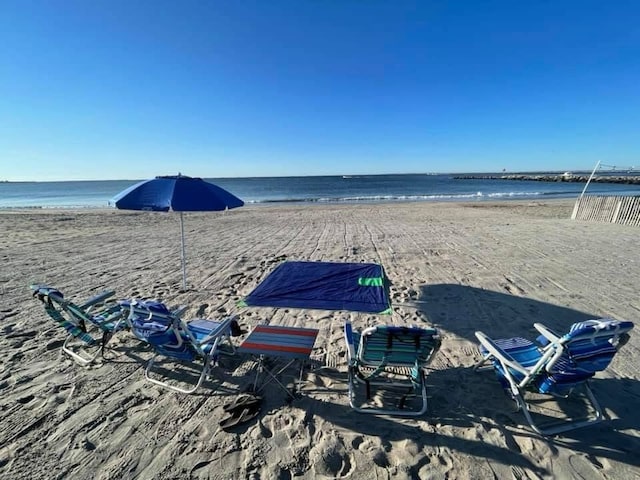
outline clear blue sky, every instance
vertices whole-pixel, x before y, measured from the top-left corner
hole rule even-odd
[[[51,1],[3,0],[0,5],[0,179],[25,180],[148,178],[157,174],[181,173],[207,177],[376,173],[547,170],[591,169],[597,160],[616,165],[640,166],[640,1],[429,1],[236,1],[158,1],[105,0]]]

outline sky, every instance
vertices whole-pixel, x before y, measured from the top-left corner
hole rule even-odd
[[[62,1],[1,0],[0,5],[0,180],[137,179],[176,173],[205,177],[287,176],[394,173],[589,170],[600,160],[607,165],[640,166],[640,4],[637,0],[596,1],[446,1],[440,0],[230,1],[94,0]]]

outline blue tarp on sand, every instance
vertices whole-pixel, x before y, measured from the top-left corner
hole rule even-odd
[[[241,304],[248,306],[283,307],[295,308],[351,311],[384,314],[392,313],[388,296],[388,282],[382,266],[377,264],[365,263],[299,262],[289,261],[280,265],[247,296]]]

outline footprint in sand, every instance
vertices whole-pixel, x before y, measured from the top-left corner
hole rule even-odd
[[[23,353],[19,352],[17,352],[9,357],[8,360],[10,362],[16,361],[20,361],[24,356]]]
[[[316,474],[323,475],[332,478],[344,478],[350,475],[355,466],[355,462],[352,456],[347,451],[341,438],[333,435],[324,435],[321,439],[311,451],[309,457]]]
[[[260,434],[260,436],[267,439],[272,438],[274,434],[272,430],[268,428],[263,424],[262,419],[258,419],[258,426]]]
[[[35,331],[30,331],[26,332],[18,332],[12,333],[6,336],[7,339],[20,338],[30,339],[35,337],[38,333]]]
[[[604,469],[603,466],[593,455],[586,455],[574,454],[569,457],[569,464],[571,468],[572,477],[581,480],[587,480],[593,478],[597,478],[601,476],[600,470]]]
[[[15,326],[15,324],[7,324],[9,325],[5,325],[2,329],[2,333],[6,335],[12,332]]]
[[[388,468],[391,464],[387,455],[383,450],[378,450],[373,456],[372,461],[378,466],[382,468]]]
[[[16,399],[16,403],[17,402],[24,405],[25,404],[30,402],[35,398],[34,395],[27,395],[27,396]]]
[[[1,314],[0,312],[0,320],[4,320],[10,317],[17,315],[20,312],[18,311],[13,311],[10,309],[6,309],[8,310],[3,310]]]
[[[211,459],[206,461],[201,461],[197,463],[191,468],[189,478],[193,478],[195,473],[196,472],[206,467],[212,463]]]
[[[368,439],[361,437],[357,437],[351,441],[352,447],[362,453],[366,458],[371,459],[375,465],[383,469],[389,468],[392,464],[389,458],[388,452],[393,448],[389,445],[385,445],[376,440]]]

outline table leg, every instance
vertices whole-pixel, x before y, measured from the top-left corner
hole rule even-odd
[[[288,390],[287,387],[276,377],[279,375],[296,361],[296,359],[292,359],[283,366],[276,372],[274,373],[264,366],[264,357],[265,356],[261,355],[258,361],[258,366],[255,380],[253,389],[255,394],[256,394],[263,390],[271,381],[275,381],[291,398],[295,398],[295,395]],[[265,381],[258,387],[258,382],[259,376],[261,371],[264,371],[270,378]],[[301,367],[300,380],[302,375],[302,369],[304,365],[302,365]]]

